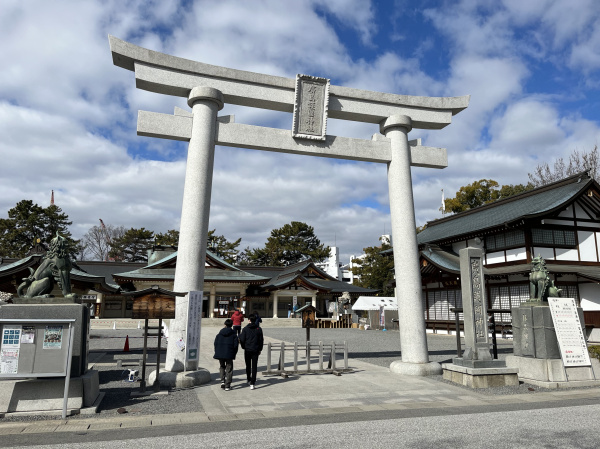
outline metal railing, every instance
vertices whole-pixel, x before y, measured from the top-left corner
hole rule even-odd
[[[280,375],[285,377],[289,374],[330,373],[339,375],[343,372],[349,372],[353,370],[348,367],[348,345],[346,341],[339,343],[334,342],[313,344],[308,340],[306,344],[290,343],[267,343],[267,368],[262,375]],[[293,362],[290,364],[292,369],[286,368],[286,352],[292,352]],[[343,368],[336,365],[337,353],[343,353]],[[279,356],[277,368],[273,370],[273,353],[279,351]],[[313,352],[317,352],[315,363],[313,365]],[[326,362],[328,367],[324,368]]]
[[[488,331],[492,330],[491,334],[492,340],[492,344],[493,358],[498,359],[497,343],[496,336],[496,325],[494,315],[496,313],[511,313],[511,309],[488,309],[487,312],[490,316],[488,326]],[[457,353],[457,357],[462,357],[462,349],[460,331],[460,325],[461,321],[459,315],[461,313],[463,313],[463,308],[453,308],[449,310],[455,314],[456,328]]]

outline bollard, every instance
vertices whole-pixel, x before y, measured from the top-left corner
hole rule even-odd
[[[267,345],[267,372],[269,373],[271,370],[271,345],[270,341]]]
[[[116,330],[116,321],[113,321],[113,325],[112,329],[115,330]]]

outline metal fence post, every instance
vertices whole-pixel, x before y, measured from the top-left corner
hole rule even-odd
[[[319,370],[323,370],[323,342],[321,341],[319,341]]]
[[[335,342],[332,342],[331,345],[331,364],[332,370],[334,370],[336,369],[335,352]]]
[[[271,345],[270,341],[267,345],[267,373],[270,373],[271,371]]]
[[[306,342],[307,358],[307,371],[309,371],[311,370],[311,366],[310,349],[310,341],[308,341]]]
[[[297,371],[298,369],[298,343],[296,342],[294,342],[294,362],[293,367],[294,371]]]
[[[344,341],[344,369],[348,369],[348,346],[347,341]]]

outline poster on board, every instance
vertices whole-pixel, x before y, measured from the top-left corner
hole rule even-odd
[[[17,374],[18,370],[19,349],[6,349],[2,348],[0,352],[0,374]]]
[[[561,357],[565,367],[584,366],[591,366],[587,345],[579,317],[576,303],[574,298],[568,298],[550,297],[548,300],[559,346],[560,347]]]
[[[22,325],[4,325],[2,335],[2,349],[20,349],[20,341],[22,329]]]
[[[26,344],[33,344],[35,341],[35,326],[29,325],[23,325],[22,330],[20,342]]]
[[[63,326],[57,326],[47,325],[44,332],[43,349],[62,349],[63,330]]]

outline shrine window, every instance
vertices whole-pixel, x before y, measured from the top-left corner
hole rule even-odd
[[[574,230],[550,229],[544,229],[534,228],[532,231],[532,242],[534,246],[544,246],[557,247],[572,248],[576,246],[576,239]]]
[[[520,247],[525,245],[525,236],[524,231],[520,230],[511,231],[487,236],[485,239],[485,246],[488,251],[495,251],[510,248]]]

